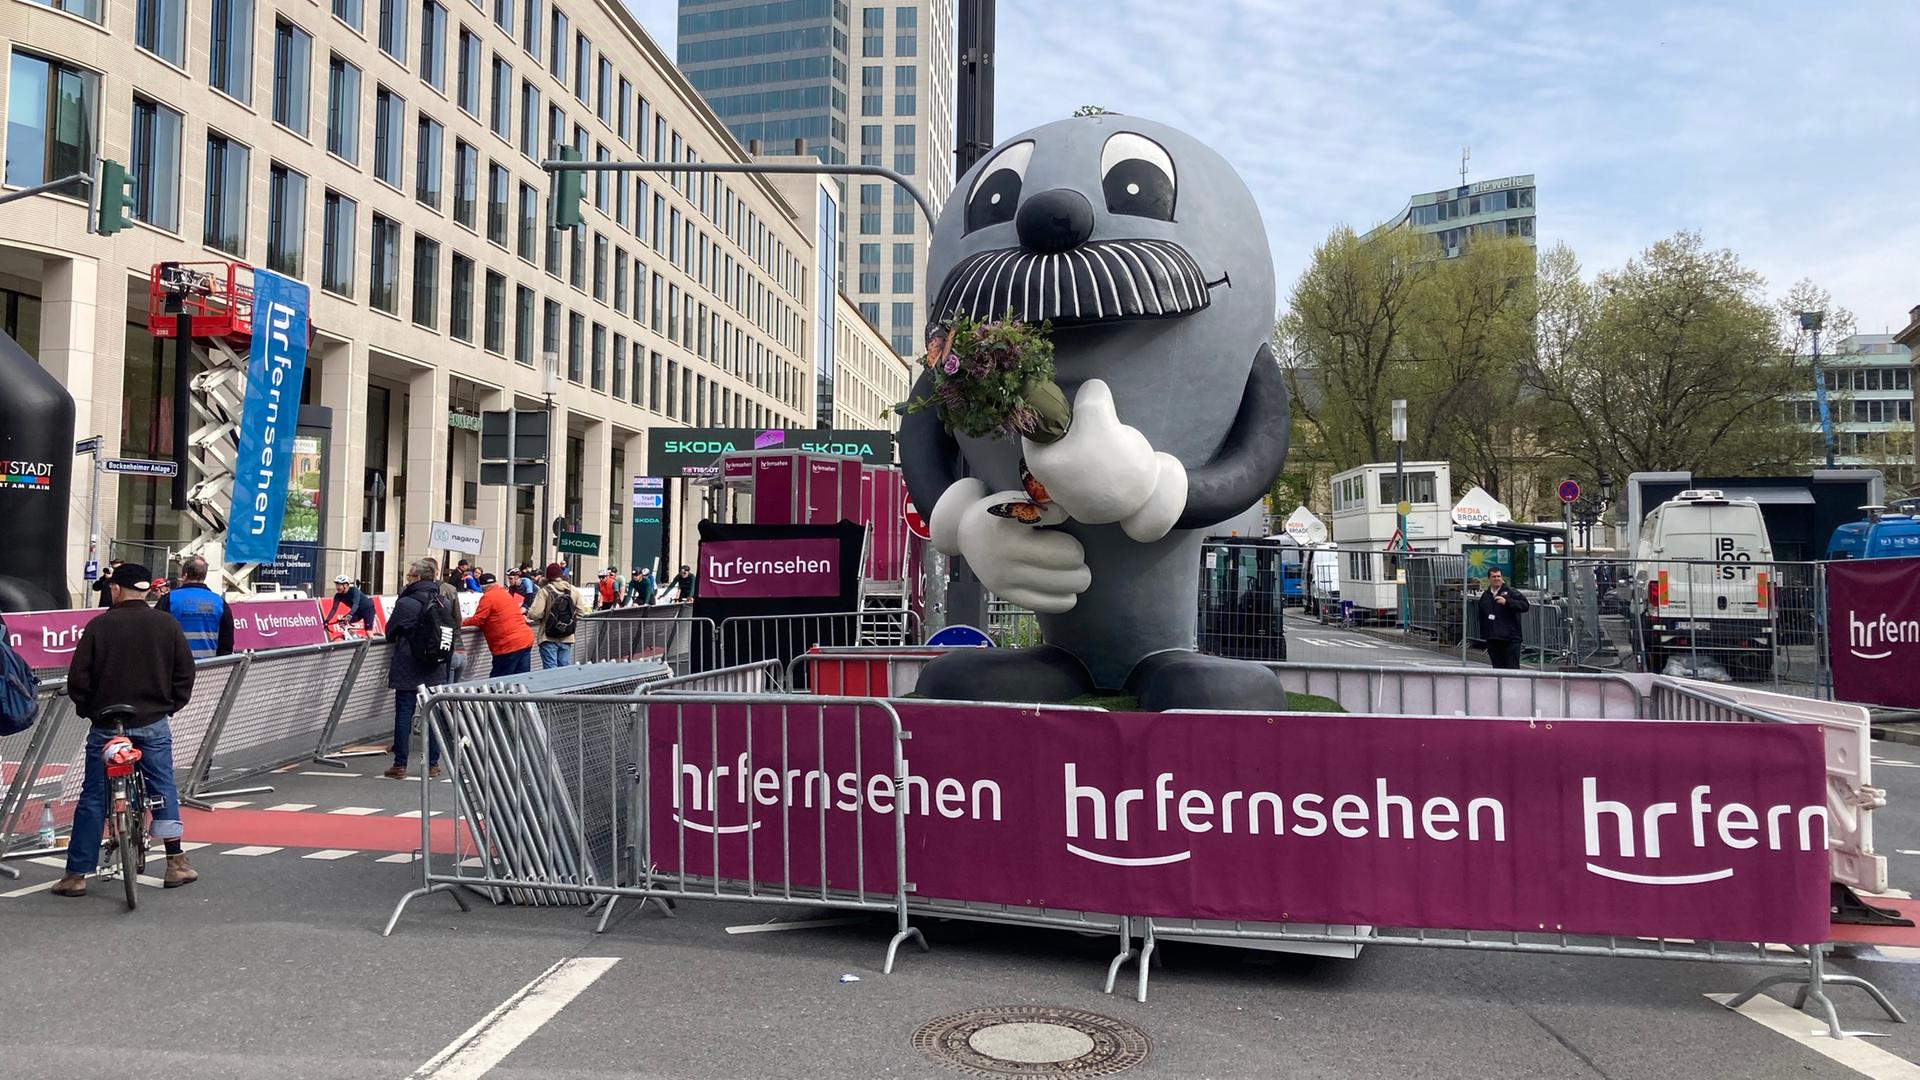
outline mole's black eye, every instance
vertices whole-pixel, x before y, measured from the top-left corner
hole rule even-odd
[[[1173,219],[1176,197],[1174,168],[1169,153],[1158,144],[1137,133],[1121,132],[1112,136],[1103,147],[1101,162],[1103,192],[1109,213],[1146,217],[1169,221]]]
[[[1012,221],[1019,201],[1023,179],[1034,148],[1033,141],[1023,141],[1006,147],[982,168],[968,197],[965,228],[969,232],[991,225]]]

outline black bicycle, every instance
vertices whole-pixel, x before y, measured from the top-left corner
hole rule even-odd
[[[117,873],[122,878],[127,906],[131,911],[137,907],[138,878],[143,874],[151,843],[148,827],[149,808],[144,776],[140,766],[142,753],[126,734],[125,721],[136,714],[131,706],[117,705],[102,708],[95,719],[113,723],[115,731],[102,748],[102,760],[108,784],[108,810],[102,852],[103,878]]]

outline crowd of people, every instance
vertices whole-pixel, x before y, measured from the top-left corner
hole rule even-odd
[[[209,567],[204,557],[183,558],[177,579],[155,577],[146,567],[113,559],[95,586],[101,606],[111,609],[85,626],[68,673],[69,693],[79,713],[93,723],[87,746],[85,777],[69,841],[64,876],[51,890],[56,896],[82,897],[98,862],[107,798],[102,750],[123,727],[126,739],[141,750],[139,764],[154,802],[152,836],[166,848],[165,888],[178,888],[199,880],[184,853],[168,723],[192,699],[196,661],[234,652],[234,619],[228,601],[208,583]],[[383,775],[394,780],[407,778],[420,688],[452,682],[460,673],[459,631],[478,629],[492,655],[492,676],[527,673],[536,647],[543,669],[569,666],[581,612],[581,596],[561,561],[537,569],[529,561],[507,571],[506,581],[464,559],[444,571],[433,557],[413,561],[384,624],[385,637],[393,643],[386,685],[395,692],[392,764]],[[697,582],[685,564],[662,591],[649,568],[635,568],[624,583],[614,567],[601,571],[591,591],[591,611],[692,602]],[[368,636],[379,631],[378,611],[371,593],[348,575],[339,575],[323,611],[326,625]],[[438,777],[441,747],[430,731],[427,740],[427,775]],[[480,594],[472,615],[461,618],[461,592]]]

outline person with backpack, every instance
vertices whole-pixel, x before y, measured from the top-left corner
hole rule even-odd
[[[0,736],[17,734],[30,728],[37,715],[39,681],[28,662],[10,646],[4,619],[0,617]]]
[[[531,670],[531,656],[534,638],[525,615],[517,601],[498,582],[492,573],[482,573],[477,580],[482,592],[474,615],[463,621],[461,625],[480,628],[492,656],[491,677],[525,674]]]
[[[154,607],[173,616],[180,624],[196,659],[230,655],[234,650],[234,628],[230,610],[225,600],[207,585],[208,563],[202,556],[187,557],[181,564],[181,586],[158,598]]]
[[[458,634],[458,608],[443,595],[436,564],[433,560],[417,560],[408,567],[405,585],[390,614],[386,633],[392,644],[388,687],[395,691],[395,718],[392,766],[383,775],[390,779],[406,779],[420,687],[442,685],[450,680],[450,664]],[[428,777],[439,776],[440,745],[430,729],[428,735]]]
[[[573,588],[566,578],[566,567],[556,561],[546,568],[546,580],[535,595],[528,617],[535,628],[543,670],[570,666],[578,624],[578,604]]]

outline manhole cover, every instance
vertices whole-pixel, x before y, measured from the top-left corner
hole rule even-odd
[[[922,1026],[912,1038],[915,1048],[942,1064],[974,1075],[994,1077],[1063,1078],[1112,1076],[1146,1060],[1151,1046],[1146,1034],[1130,1024],[1089,1011],[1042,1006],[1008,1006],[977,1009],[938,1018]]]

